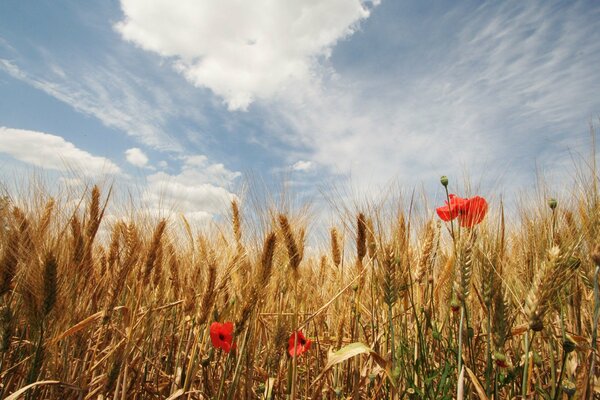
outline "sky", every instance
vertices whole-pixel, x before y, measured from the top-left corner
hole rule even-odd
[[[299,198],[315,199],[346,186],[353,193],[374,193],[393,184],[410,192],[415,187],[440,197],[439,176],[448,175],[452,183],[462,181],[465,172],[483,196],[532,187],[540,170],[563,180],[574,155],[589,154],[590,124],[599,124],[600,107],[600,3],[596,1],[419,1],[303,0],[205,1],[185,0],[35,1],[0,1],[0,179],[8,181],[40,170],[62,185],[105,179],[136,188],[141,204],[150,211],[167,206],[185,214],[191,221],[202,223],[222,214],[232,199],[243,198],[244,189],[259,180],[269,187],[283,187]]]

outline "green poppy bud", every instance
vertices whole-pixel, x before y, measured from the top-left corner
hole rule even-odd
[[[567,394],[568,398],[571,399],[575,393],[576,391],[576,387],[575,383],[568,379],[564,381],[562,385],[562,389],[565,394]]]
[[[495,352],[493,356],[493,360],[494,359],[497,366],[501,368],[507,368],[508,366],[507,359],[505,355],[499,352]]]
[[[533,362],[537,367],[541,367],[543,365],[543,361],[541,356],[539,353],[535,352],[534,351],[533,358]]]
[[[572,339],[567,336],[567,337],[563,342],[562,346],[565,353],[570,353],[576,349],[576,344]]]
[[[557,205],[557,200],[553,198],[551,198],[548,200],[548,204],[549,206],[552,210],[556,209]]]
[[[448,177],[446,176],[442,176],[440,179],[441,184],[445,187],[447,187],[449,180],[448,182]]]

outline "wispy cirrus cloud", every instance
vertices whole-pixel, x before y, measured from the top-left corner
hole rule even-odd
[[[145,85],[143,81],[130,75],[116,64],[100,66],[87,65],[87,67],[67,70],[57,64],[51,64],[51,68],[46,68],[41,72],[28,72],[9,59],[0,59],[0,68],[13,77],[30,85],[67,104],[80,112],[97,118],[106,126],[117,129],[137,138],[146,145],[163,150],[180,151],[181,147],[178,140],[166,132],[167,125],[171,110],[175,109],[169,97],[151,85]]]
[[[121,170],[117,165],[107,158],[93,155],[77,147],[59,136],[47,133],[27,130],[0,127],[0,152],[7,154],[22,162],[41,168],[65,172],[76,170],[86,176],[95,177],[107,174],[120,174]]]
[[[280,97],[267,107],[289,123],[294,133],[286,138],[298,148],[305,149],[307,158],[337,174],[351,177],[360,184],[385,183],[395,177],[405,182],[435,181],[440,174],[461,175],[465,168],[478,180],[484,174],[492,186],[503,179],[513,186],[531,181],[536,162],[549,167],[558,159],[568,157],[569,149],[586,147],[588,121],[600,111],[600,79],[595,70],[600,61],[600,42],[593,39],[600,26],[600,8],[581,3],[519,2],[489,3],[471,9],[458,5],[421,21],[419,28],[405,16],[380,30],[397,39],[389,48],[402,47],[403,55],[381,54],[384,59],[367,59],[354,66],[348,66],[328,80],[296,90],[292,94]],[[431,35],[432,47],[424,48],[418,43],[423,34]],[[385,8],[391,3],[383,3],[377,11],[395,13]],[[382,64],[387,67],[373,74],[374,69]],[[365,30],[377,28],[366,25]]]
[[[135,0],[124,0],[121,4],[126,17],[115,26],[124,38],[175,63],[183,75],[197,86],[207,87],[225,100],[231,110],[246,109],[253,101],[265,120],[268,131],[284,144],[287,166],[302,158],[303,162],[292,169],[301,169],[308,164],[323,175],[350,177],[359,185],[384,184],[395,178],[415,185],[443,174],[462,175],[464,168],[480,180],[484,174],[493,185],[504,180],[513,184],[530,182],[536,163],[568,156],[569,149],[582,147],[588,120],[600,109],[600,81],[594,67],[600,63],[600,42],[592,39],[600,28],[600,8],[589,3],[519,2],[460,4],[421,10],[415,1],[404,6],[391,2],[368,8],[364,2],[333,0],[321,6],[343,11],[338,19],[305,21],[312,12],[319,14],[324,10],[317,5],[298,8],[291,6],[262,7],[260,15],[241,8],[232,14],[227,4],[166,8],[160,3],[144,8]],[[264,17],[271,21],[287,21],[286,26],[262,24]],[[314,47],[304,47],[306,40],[320,38]],[[279,47],[281,37],[290,45]]]

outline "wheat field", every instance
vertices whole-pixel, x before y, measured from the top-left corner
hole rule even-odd
[[[599,396],[597,338],[599,309],[600,205],[594,171],[571,191],[569,198],[549,199],[540,194],[530,207],[521,207],[509,221],[501,201],[490,201],[479,221],[463,222],[463,215],[446,222],[434,208],[414,213],[416,198],[387,212],[373,206],[347,212],[328,228],[327,240],[307,248],[310,220],[300,211],[266,210],[259,225],[247,216],[253,211],[233,200],[228,221],[214,222],[212,229],[198,229],[183,218],[136,218],[125,212],[118,218],[104,218],[112,197],[111,189],[92,186],[78,194],[78,204],[62,203],[43,191],[22,200],[5,195],[0,204],[0,399],[460,399],[589,399]]]

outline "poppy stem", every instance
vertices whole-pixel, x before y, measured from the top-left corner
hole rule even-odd
[[[528,380],[529,356],[530,348],[534,338],[535,332],[532,333],[531,339],[529,339],[529,328],[525,333],[524,339],[525,341],[525,355],[523,372],[522,385],[522,398],[526,398],[527,393],[528,389]]]
[[[457,398],[459,398],[458,395],[458,390],[460,390],[460,386],[458,383],[459,382],[462,369],[462,352],[463,330],[463,324],[465,312],[464,305],[461,305],[461,314],[459,326],[458,348],[457,351],[458,357],[457,361],[458,363],[458,370],[457,391]]]
[[[292,358],[292,373],[291,382],[289,383],[291,392],[290,395],[291,400],[295,400],[296,396],[296,387],[297,365],[297,358],[298,330],[294,330],[294,355]],[[297,325],[298,317],[298,284],[296,279],[294,282],[294,307],[293,326]]]
[[[227,357],[223,373],[221,377],[218,394],[217,396],[217,400],[220,400],[222,392],[223,392],[225,379],[228,374],[230,363],[231,365],[232,353],[233,352],[227,353]]]
[[[450,219],[451,235],[454,244],[454,248],[456,251],[456,241],[454,233],[453,223],[453,219],[452,218]],[[449,196],[449,192],[447,186],[444,186],[447,200],[448,207],[450,207],[450,199]],[[452,212],[451,207],[450,210],[450,214],[452,214]]]
[[[244,358],[247,357],[246,350],[246,345],[249,334],[250,336],[250,331],[251,327],[247,326],[244,332],[244,334],[240,349],[239,350],[239,357],[237,357],[237,362],[234,370],[234,374],[227,398],[228,400],[232,400],[234,398],[239,381],[240,373],[241,369],[241,365]]]
[[[600,290],[599,283],[600,265],[597,264],[595,269],[594,276],[594,304],[593,323],[593,327],[591,341],[591,348],[596,349],[598,327],[600,315]],[[591,357],[591,362],[589,371],[591,371],[589,385],[593,385],[595,377],[595,373],[596,351],[594,350]],[[589,390],[593,390],[592,386]]]

